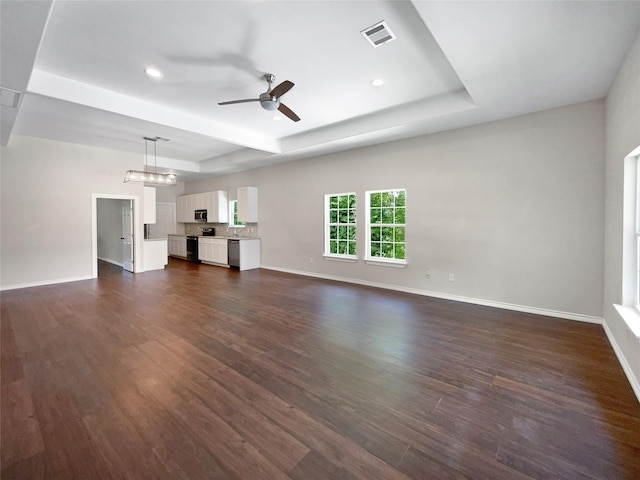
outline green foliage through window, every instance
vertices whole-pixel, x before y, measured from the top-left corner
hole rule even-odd
[[[406,198],[406,190],[394,190],[367,192],[369,196],[369,237],[370,257],[375,258],[405,260]]]
[[[332,194],[326,196],[325,204],[327,208],[326,215],[328,226],[327,230],[328,234],[326,250],[325,254],[336,255],[345,255],[356,256],[356,197],[355,193],[346,193],[344,194]]]
[[[238,221],[238,204],[237,200],[233,200],[229,202],[229,227],[244,227],[246,223]]]

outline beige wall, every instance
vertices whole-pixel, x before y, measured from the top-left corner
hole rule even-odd
[[[259,187],[259,235],[262,239],[262,264],[269,267],[386,286],[399,289],[508,306],[591,320],[602,318],[604,198],[604,102],[594,101],[448,132],[339,153],[186,184],[186,193],[223,189],[234,199],[236,187],[250,185]],[[323,260],[323,194],[356,191],[360,224],[358,251],[364,253],[364,191],[389,188],[407,188],[407,268],[401,269]],[[455,274],[455,282],[448,282],[449,273]]]
[[[622,299],[623,191],[623,172],[624,158],[640,144],[640,34],[639,34],[616,78],[610,90],[606,103],[606,190],[605,253],[604,295],[604,320],[610,339],[627,372],[640,399],[640,340],[633,335],[613,305],[621,303]]]

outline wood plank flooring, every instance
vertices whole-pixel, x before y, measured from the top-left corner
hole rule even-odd
[[[640,407],[600,326],[537,316],[262,270],[241,272],[172,259],[166,270],[134,275],[103,263],[96,280],[2,292],[1,298],[2,396],[1,479],[230,479],[352,480],[357,479],[640,479]]]

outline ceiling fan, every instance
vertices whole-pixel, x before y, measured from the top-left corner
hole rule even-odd
[[[222,102],[218,103],[218,105],[226,105],[259,101],[262,107],[263,108],[271,111],[276,109],[293,121],[297,122],[301,119],[295,113],[280,101],[280,97],[290,90],[295,85],[290,81],[286,80],[272,89],[271,85],[275,80],[275,75],[271,74],[264,74],[264,78],[268,83],[268,87],[267,91],[261,94],[258,98],[237,100]]]

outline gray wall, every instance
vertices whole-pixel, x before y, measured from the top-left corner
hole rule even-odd
[[[259,235],[262,239],[262,266],[383,286],[423,293],[595,321],[602,318],[603,265],[605,118],[603,101],[594,101],[448,132],[344,152],[186,184],[186,194],[224,188],[234,199],[236,187],[248,185],[259,187]],[[364,191],[389,188],[407,188],[407,268],[401,269],[323,260],[323,194],[353,191],[358,194],[359,253],[364,252]],[[455,282],[448,282],[448,273],[455,273]]]
[[[156,203],[176,203],[177,196],[184,194],[185,184],[182,182],[178,182],[178,184],[174,186],[168,187],[156,187]]]
[[[12,136],[9,144],[0,150],[1,200],[0,286],[4,289],[89,278],[93,276],[92,245],[92,194],[106,194],[138,197],[141,211],[143,207],[143,185],[123,183],[124,174],[127,169],[143,169],[144,156],[93,147],[28,137]],[[136,258],[142,259],[141,240],[136,250]],[[137,226],[138,239],[142,239],[142,221]]]
[[[121,238],[123,233],[122,224],[122,214],[123,202],[129,202],[124,200],[110,199],[98,199],[97,204],[97,251],[98,258],[120,266],[123,264],[123,246]]]
[[[606,216],[605,231],[604,320],[608,335],[629,376],[640,399],[640,341],[632,333],[613,306],[622,303],[622,289],[623,267],[622,263],[623,227],[623,159],[640,144],[640,35],[639,35],[618,74],[607,97],[606,108]]]

